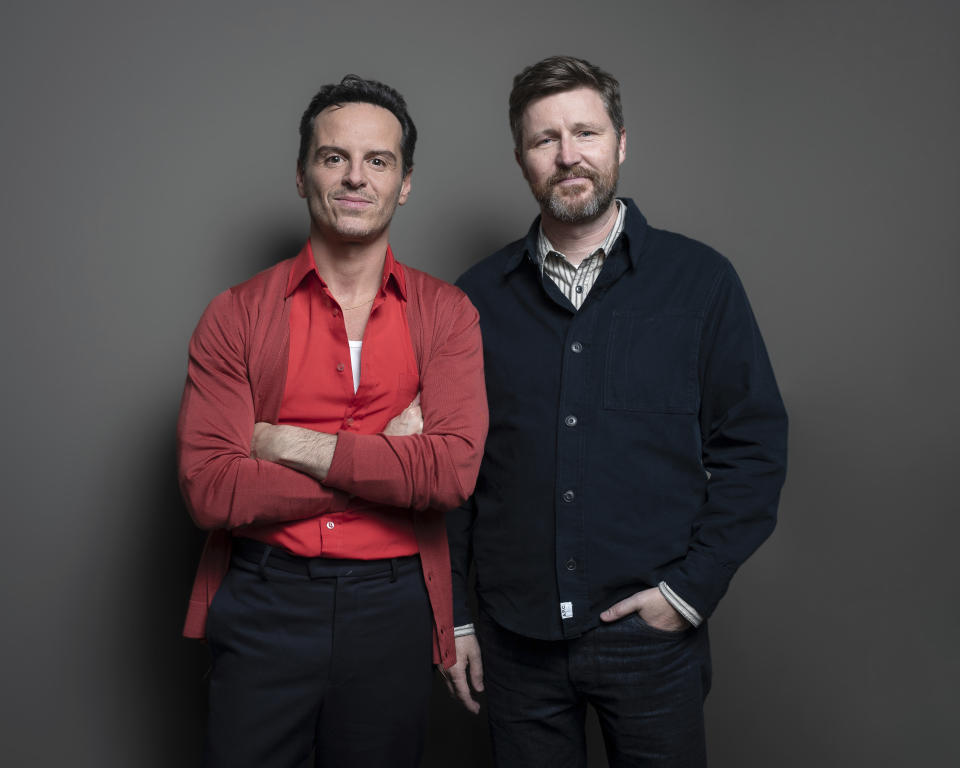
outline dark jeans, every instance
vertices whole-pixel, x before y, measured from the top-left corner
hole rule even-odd
[[[692,768],[706,766],[703,703],[710,687],[711,671],[706,625],[680,632],[667,632],[651,627],[634,614],[615,623],[602,625],[579,638],[566,641],[544,641],[527,638],[503,629],[482,613],[477,626],[483,661],[486,695],[495,762],[498,768],[582,768],[586,766],[585,717],[588,702],[596,708],[611,768],[644,766]]]
[[[352,768],[360,766],[395,768],[418,765],[422,752],[432,674],[432,616],[418,557],[370,561],[295,558],[276,550],[264,556],[265,545],[238,539],[229,572],[215,596],[208,616],[207,635],[213,662],[210,680],[208,729],[204,764],[210,768],[299,768],[315,748],[316,766]]]

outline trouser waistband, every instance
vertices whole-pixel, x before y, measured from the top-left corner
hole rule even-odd
[[[370,578],[389,574],[391,581],[395,581],[399,573],[420,566],[419,554],[399,557],[369,560],[298,556],[263,542],[243,537],[233,537],[231,560],[241,567],[255,568],[263,579],[268,579],[267,568],[272,568],[311,579],[344,577],[361,578]]]

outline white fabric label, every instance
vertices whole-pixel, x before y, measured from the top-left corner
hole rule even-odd
[[[572,602],[561,602],[560,606],[561,614],[561,619],[568,619],[573,617],[573,609]]]

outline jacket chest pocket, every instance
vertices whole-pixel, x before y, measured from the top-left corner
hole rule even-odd
[[[603,385],[603,408],[643,412],[691,414],[696,412],[698,400],[697,367],[700,321],[696,315],[676,314],[649,315],[625,313],[614,313],[609,333]]]

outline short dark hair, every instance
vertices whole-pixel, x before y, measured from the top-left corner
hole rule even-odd
[[[569,56],[551,56],[525,68],[515,77],[509,99],[509,117],[511,130],[516,148],[521,149],[523,114],[530,103],[545,96],[585,87],[592,88],[599,93],[609,116],[618,135],[622,132],[624,125],[620,96],[619,83],[613,76],[585,60]]]
[[[302,170],[305,165],[312,135],[314,118],[329,106],[351,103],[367,103],[387,109],[397,118],[401,126],[402,175],[405,176],[412,169],[414,152],[417,136],[416,128],[408,112],[405,100],[396,90],[378,81],[364,79],[349,73],[337,84],[328,84],[323,86],[312,99],[303,114],[299,125],[300,141],[298,157],[298,169]]]

